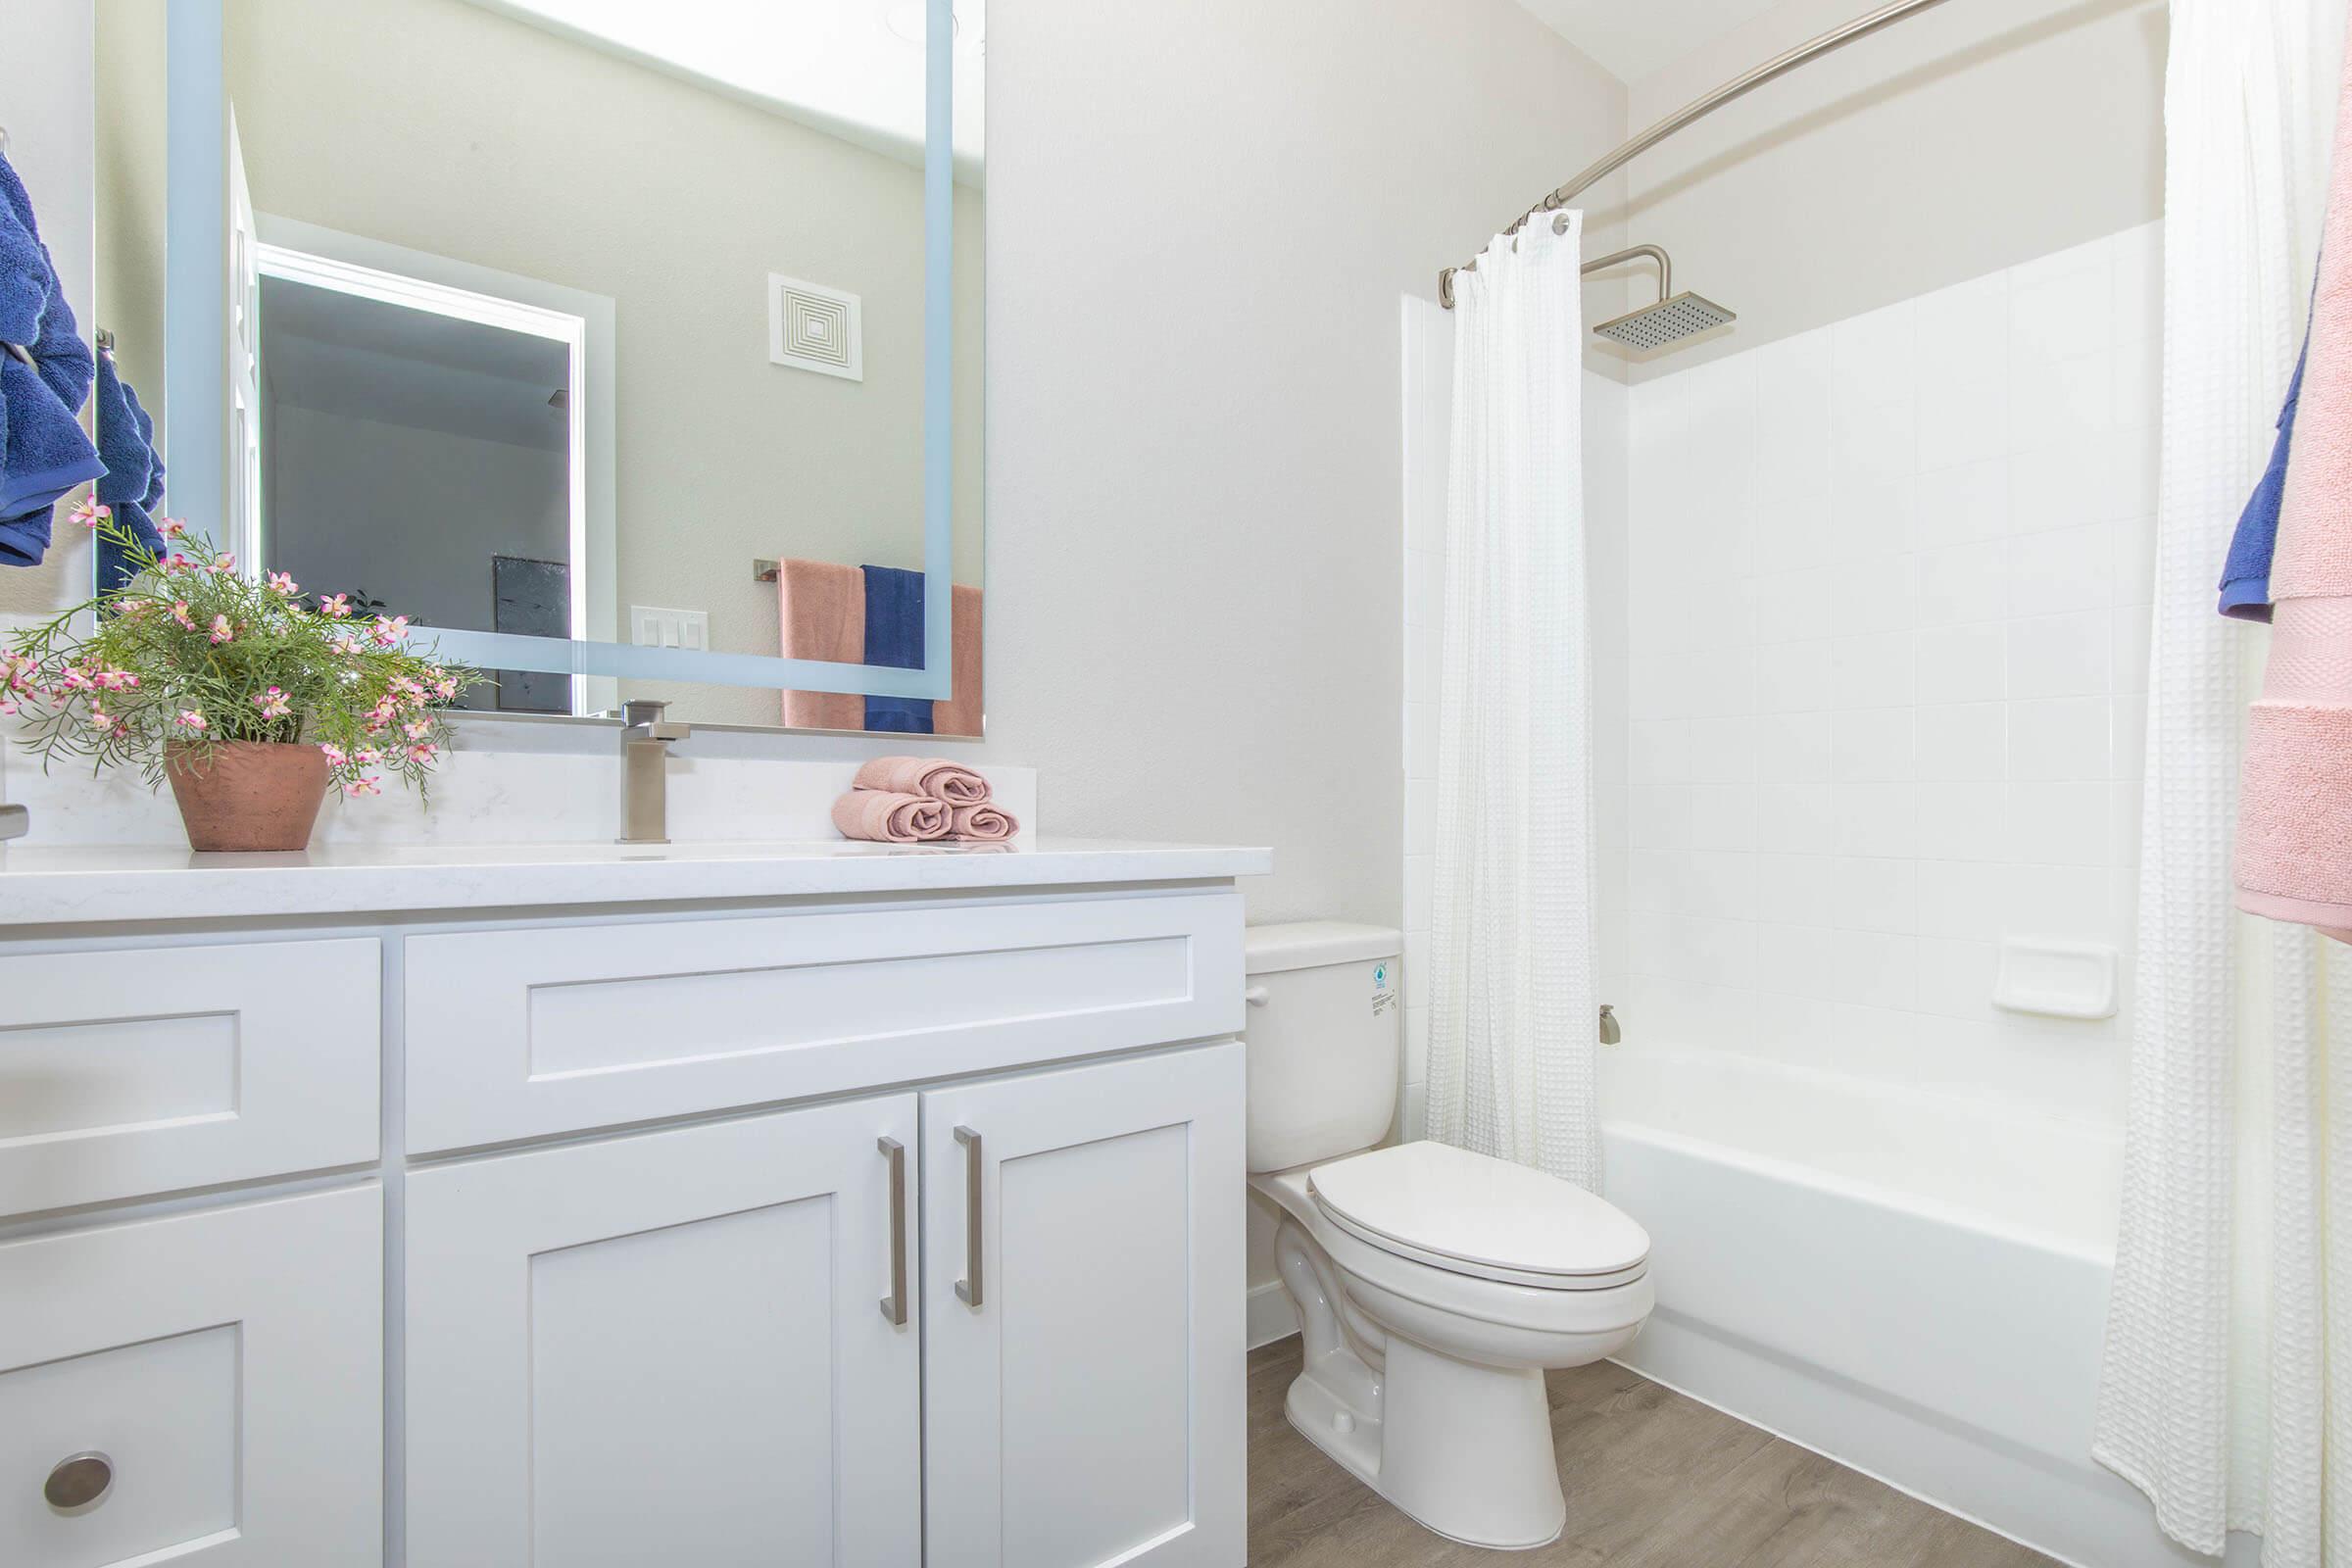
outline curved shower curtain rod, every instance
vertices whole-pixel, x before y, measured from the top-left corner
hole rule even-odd
[[[1513,235],[1536,214],[1559,209],[1592,184],[1658,143],[1728,103],[1808,62],[1922,11],[1939,4],[1944,0],[1895,0],[1788,50],[1683,107],[1632,138],[1543,198],[1502,232]],[[1454,306],[1452,279],[1457,270],[1476,270],[1475,258],[1461,269],[1446,268],[1439,275],[1440,302],[1447,310]]]

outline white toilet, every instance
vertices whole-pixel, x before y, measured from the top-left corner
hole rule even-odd
[[[1322,1450],[1422,1525],[1458,1542],[1500,1550],[1538,1547],[1557,1538],[1564,1520],[1543,1371],[1599,1360],[1631,1343],[1652,1308],[1647,1233],[1616,1208],[1570,1183],[1522,1166],[1427,1141],[1375,1150],[1394,1116],[1401,1040],[1396,932],[1330,921],[1253,927],[1247,933],[1250,1185],[1280,1210],[1275,1256],[1301,1324],[1304,1366],[1285,1400],[1290,1421]]]

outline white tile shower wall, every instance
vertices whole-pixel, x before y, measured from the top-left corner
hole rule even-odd
[[[2150,225],[1647,382],[1631,394],[1631,572],[1621,619],[1595,612],[1595,645],[1629,676],[1622,731],[1600,706],[1603,808],[1621,794],[1622,893],[1620,1002],[1627,1043],[1715,1046],[1929,1089],[2000,1096],[2056,1113],[2120,1120],[2127,1022],[2061,1022],[2000,1013],[1988,1000],[2002,937],[2090,940],[2131,947],[2156,467],[2159,228]]]
[[[1405,821],[1403,840],[1405,1040],[1396,1131],[1403,1139],[1423,1136],[1429,1035],[1428,970],[1434,868],[1447,440],[1452,364],[1452,318],[1432,302],[1407,296],[1403,301],[1404,667],[1402,719]],[[1590,372],[1584,380],[1588,570],[1593,609],[1596,819],[1603,855],[1599,870],[1600,960],[1604,991],[1613,998],[1625,988],[1628,762],[1621,739],[1629,723],[1623,650],[1627,639],[1629,392],[1626,385]]]

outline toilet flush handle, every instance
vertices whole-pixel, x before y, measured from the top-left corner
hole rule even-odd
[[[1246,1002],[1249,1005],[1262,1007],[1268,1004],[1270,994],[1267,986],[1260,984],[1247,987],[1244,994]]]

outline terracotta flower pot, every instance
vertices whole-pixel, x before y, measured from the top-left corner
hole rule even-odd
[[[177,748],[166,752],[166,773],[182,815],[189,841],[195,850],[231,852],[299,851],[307,847],[328,784],[328,767],[323,754],[315,746],[280,743],[236,742],[216,746],[208,755]]]

